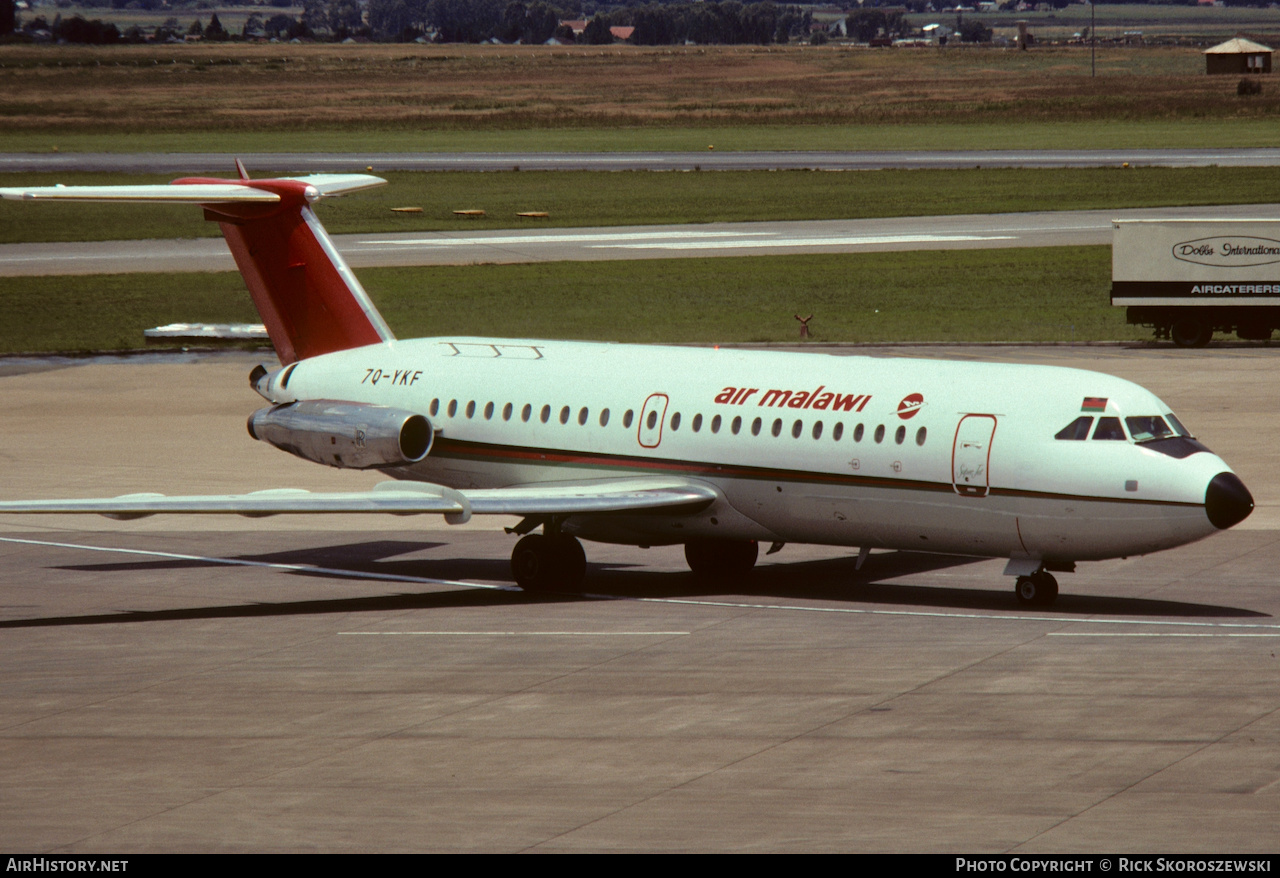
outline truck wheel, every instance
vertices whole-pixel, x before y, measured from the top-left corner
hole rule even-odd
[[[1171,331],[1171,338],[1175,345],[1181,347],[1203,347],[1208,344],[1212,336],[1212,329],[1194,318],[1182,318],[1172,324]]]

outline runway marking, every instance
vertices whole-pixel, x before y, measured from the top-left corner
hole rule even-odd
[[[227,566],[255,567],[293,572],[316,573],[354,579],[370,579],[382,581],[440,585],[496,590],[516,590],[515,585],[493,585],[396,574],[390,574],[321,567],[306,565],[256,561],[117,547],[107,547],[8,537],[0,537],[0,542],[36,545],[111,553],[129,554],[180,560],[196,561]]]
[[[338,636],[496,636],[500,637],[513,636],[519,637],[540,636],[558,637],[635,636],[686,636],[692,633],[688,631],[532,631],[525,632],[516,631],[339,631]]]
[[[630,600],[641,602],[682,604],[740,609],[785,610],[808,612],[862,615],[874,615],[1008,621],[1028,621],[1076,624],[1164,626],[1234,629],[1263,629],[1277,633],[1257,636],[1280,636],[1280,624],[1195,622],[1152,620],[1083,618],[1064,616],[999,615],[972,613],[950,613],[934,611],[892,610],[837,607],[818,607],[780,604],[765,604],[668,598],[632,598],[598,594],[585,596],[603,599]],[[1086,632],[1076,636],[1087,636]]]
[[[1252,629],[1268,632],[1236,636],[1280,636],[1280,624],[1199,622],[1152,620],[1082,618],[1066,616],[1002,615],[974,613],[830,607],[667,598],[622,597],[617,595],[585,593],[582,597],[594,599],[741,609],[787,611],[855,615],[864,615],[1027,622],[1046,622],[1069,624],[1155,626],[1211,629]],[[317,573],[345,578],[450,586],[462,588],[513,591],[518,588],[513,585],[498,585],[395,574],[387,574],[293,564],[257,561],[118,547],[109,547],[0,536],[1,542],[194,561],[231,566],[253,567],[301,573]],[[1139,636],[1131,633],[1119,632],[1111,634],[1080,632],[1070,636]],[[1199,634],[1189,633],[1181,636],[1227,636],[1219,634]],[[354,634],[390,634],[396,632],[348,632]],[[658,632],[669,634],[685,634],[689,632]]]
[[[1202,633],[1180,632],[1050,632],[1049,636],[1096,637],[1172,637],[1191,638],[1206,637],[1210,638],[1219,637],[1280,637],[1280,630],[1274,632],[1262,633]]]
[[[805,238],[779,237],[770,239],[715,241],[682,241],[622,244],[603,244],[591,245],[592,249],[659,249],[672,250],[761,248],[768,247],[844,246],[933,243],[951,243],[981,241],[1014,240],[1016,235],[916,235],[832,236]]]

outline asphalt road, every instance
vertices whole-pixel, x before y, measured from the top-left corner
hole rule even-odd
[[[1209,166],[1263,167],[1280,165],[1280,148],[1246,148],[1238,149],[1179,149],[884,151],[708,152],[560,153],[247,153],[236,155],[220,153],[13,153],[0,155],[0,172],[102,171],[189,174],[234,174],[234,161],[238,156],[250,170],[296,173],[374,171],[466,171],[533,170],[757,170],[780,169],[861,170],[929,168],[1094,167],[1129,165],[1176,167]]]
[[[893,552],[874,554],[859,572],[849,551],[789,545],[746,579],[715,590],[694,581],[676,550],[588,545],[590,596],[532,600],[505,588],[511,538],[486,520],[451,529],[433,518],[186,519],[0,518],[0,848],[31,853],[188,851],[655,851],[1274,852],[1280,815],[1280,589],[1280,455],[1272,348],[1234,344],[1195,352],[1143,346],[864,348],[875,355],[915,354],[1070,365],[1116,373],[1149,386],[1242,475],[1260,506],[1236,529],[1170,553],[1081,565],[1051,610],[1019,611],[1000,562]],[[261,402],[244,384],[254,359],[239,355],[18,363],[0,375],[6,415],[0,467],[7,497],[362,486],[378,477],[312,466],[249,439],[242,424]]]
[[[1188,208],[1081,211],[852,220],[707,224],[702,225],[539,229],[533,226],[512,230],[468,232],[462,219],[457,231],[335,235],[336,245],[353,267],[675,258],[694,256],[774,255],[798,253],[841,253],[901,250],[1016,247],[1111,244],[1111,219],[1166,216],[1193,217],[1277,217],[1280,204]],[[102,242],[0,245],[0,276],[234,270],[234,263],[221,238],[191,240]]]

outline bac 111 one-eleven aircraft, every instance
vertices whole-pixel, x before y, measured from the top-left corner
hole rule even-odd
[[[195,203],[220,226],[281,360],[278,369],[255,368],[249,383],[271,404],[248,419],[251,436],[310,461],[337,467],[381,470],[392,478],[371,490],[345,493],[268,490],[234,496],[131,495],[115,498],[2,503],[0,513],[93,513],[126,519],[158,513],[343,513],[442,514],[453,524],[483,513],[521,516],[511,560],[515,581],[526,590],[574,590],[585,578],[585,555],[578,538],[639,546],[682,544],[693,572],[717,575],[744,573],[756,563],[759,544],[815,543],[859,548],[858,567],[872,547],[1004,558],[1022,604],[1049,604],[1058,596],[1053,572],[1074,570],[1076,562],[1144,554],[1192,542],[1237,524],[1251,513],[1254,501],[1242,481],[1145,388],[1101,373],[1053,367],[517,339],[450,337],[396,340],[311,210],[313,202],[386,183],[366,174],[251,180],[238,161],[239,179],[184,178],[162,186],[0,189],[8,199]]]

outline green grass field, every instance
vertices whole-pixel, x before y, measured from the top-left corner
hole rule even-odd
[[[521,226],[590,226],[852,218],[1268,202],[1280,199],[1280,168],[1104,168],[1100,169],[990,169],[857,172],[613,172],[388,173],[389,186],[321,204],[319,216],[333,233],[495,229]],[[0,203],[0,243],[192,237],[216,235],[219,231],[190,206]],[[167,178],[84,174],[36,175],[0,175],[0,186],[166,182]],[[485,218],[458,218],[452,210],[485,209]],[[523,220],[515,215],[523,211],[548,211],[549,219]],[[394,213],[396,206],[421,206],[423,214]]]
[[[1274,119],[1240,118],[1113,120],[1102,122],[1011,121],[1000,125],[945,122],[918,124],[745,125],[741,127],[664,125],[605,128],[552,128],[497,130],[401,130],[372,128],[360,130],[157,132],[142,134],[0,131],[0,153],[145,152],[327,152],[365,154],[412,152],[589,152],[708,151],[775,151],[975,149],[1056,149],[1239,148],[1275,146],[1280,136],[1280,127]]]
[[[620,262],[378,269],[361,271],[362,282],[398,337],[451,334],[590,339],[635,342],[773,342],[797,340],[795,314],[813,314],[812,335],[817,342],[954,341],[1079,341],[1145,338],[1147,332],[1123,324],[1123,311],[1108,305],[1110,258],[1108,247],[1053,248],[663,260]],[[9,278],[0,287],[0,352],[133,350],[143,346],[142,330],[174,321],[257,322],[253,307],[237,273]]]

